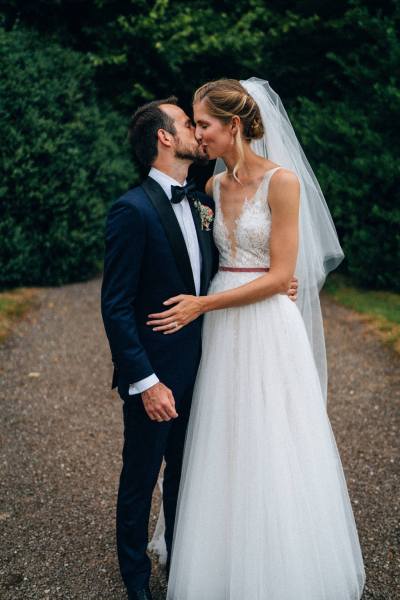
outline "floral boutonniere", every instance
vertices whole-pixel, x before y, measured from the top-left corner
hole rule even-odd
[[[193,204],[198,212],[200,217],[201,225],[202,230],[210,231],[210,226],[214,219],[214,214],[212,209],[206,205],[203,205],[199,200],[195,200]]]

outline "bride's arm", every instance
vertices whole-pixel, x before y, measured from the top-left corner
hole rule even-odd
[[[282,169],[271,179],[268,199],[271,210],[272,218],[270,241],[270,270],[264,275],[255,279],[249,283],[226,291],[204,296],[179,295],[164,302],[166,306],[175,305],[170,309],[160,313],[150,315],[148,324],[153,326],[155,330],[173,333],[202,314],[214,310],[250,304],[279,293],[286,293],[295,269],[298,247],[298,229],[300,186],[297,176],[292,172]]]

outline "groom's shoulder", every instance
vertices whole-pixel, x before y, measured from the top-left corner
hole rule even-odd
[[[146,203],[147,197],[141,185],[136,186],[128,190],[118,198],[115,200],[113,204],[123,204],[132,206],[138,208],[140,208]]]
[[[138,185],[129,189],[119,197],[112,202],[109,211],[109,215],[118,212],[138,213],[144,215],[149,209],[149,204],[147,196],[141,185]]]
[[[134,223],[143,225],[151,217],[149,203],[146,195],[140,184],[128,190],[112,202],[108,210],[106,221],[106,227],[113,229],[122,227],[127,223]]]

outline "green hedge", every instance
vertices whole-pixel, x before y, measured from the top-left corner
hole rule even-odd
[[[0,123],[1,133],[0,226],[0,287],[7,287],[20,285],[57,284],[84,279],[97,272],[103,251],[103,236],[105,212],[110,201],[124,190],[135,176],[127,158],[126,139],[126,122],[117,113],[98,106],[93,81],[93,69],[79,53],[61,47],[55,42],[41,41],[36,33],[28,31],[0,32]]]
[[[300,129],[331,210],[346,257],[341,270],[349,275],[354,282],[367,287],[400,290],[400,282],[395,275],[400,257],[400,228],[399,159],[400,145],[398,139],[391,142],[382,125],[374,125],[371,115],[358,106],[345,101],[317,107],[311,102],[304,99],[299,117]],[[390,111],[382,99],[380,118],[384,120],[389,117]],[[395,120],[395,110],[391,111],[392,123],[400,118],[400,111],[397,107],[398,116]]]
[[[10,29],[24,26],[37,29],[45,37],[54,36],[67,48],[84,53],[85,60],[71,52],[35,42],[41,68],[30,58],[32,40],[9,42],[10,51],[2,50],[2,62],[7,61],[6,82],[0,82],[0,95],[10,94],[10,112],[16,122],[22,110],[13,107],[29,102],[28,89],[42,97],[42,76],[52,121],[65,120],[72,125],[67,133],[60,125],[57,140],[64,140],[64,154],[89,145],[87,141],[69,142],[79,136],[73,129],[69,109],[64,111],[66,101],[46,84],[60,72],[74,94],[73,113],[96,112],[92,80],[104,99],[127,118],[137,105],[147,100],[176,93],[189,111],[192,91],[201,83],[221,76],[266,78],[281,96],[319,180],[335,219],[346,256],[341,268],[362,285],[400,290],[400,283],[395,277],[399,255],[400,178],[398,164],[400,141],[396,125],[400,120],[400,3],[393,0],[378,3],[353,0],[344,3],[314,2],[293,3],[257,0],[228,1],[186,0],[147,2],[143,0],[82,1],[78,26],[71,1],[28,0],[23,3],[10,0],[2,3],[0,22]],[[89,172],[91,168],[85,149],[70,169],[68,159],[60,158],[61,170],[74,178],[74,184],[80,191],[74,197],[86,197],[78,212],[86,210],[87,199],[100,198],[103,202],[95,202],[96,210],[114,196],[119,184],[124,188],[130,166],[122,168],[124,151],[120,140],[125,136],[125,124],[120,128],[118,117],[102,110],[95,123],[104,120],[107,135],[102,133],[103,125],[94,125],[95,153],[89,155],[104,174],[108,168],[109,174],[94,190]],[[32,190],[27,179],[22,197],[28,205],[41,202],[49,206],[57,181],[48,179],[46,195],[38,193],[39,174],[36,168]],[[43,124],[31,123],[37,116],[31,115],[21,152],[36,164],[26,153],[37,145]],[[9,159],[4,182],[13,195],[22,185],[22,178],[12,173],[21,167],[21,157]],[[6,227],[17,241],[7,256],[17,256],[18,236],[25,234],[26,227],[13,218]],[[78,246],[90,243],[91,230],[85,216],[83,229],[73,228],[78,236],[82,233]],[[42,236],[50,245],[48,252],[58,251],[56,240]],[[72,277],[84,277],[83,261],[74,265],[82,271]],[[29,57],[29,74],[24,77],[20,67],[26,65]],[[106,154],[113,157],[114,167],[100,157]],[[4,110],[0,117],[1,126],[7,117]],[[14,155],[18,155],[19,143],[14,143]],[[83,89],[81,102],[75,95]],[[110,130],[114,118],[116,134]],[[23,160],[25,171],[30,164]],[[28,264],[29,253],[23,264]]]
[[[332,76],[337,94],[320,93],[320,100],[301,99],[297,116],[302,139],[315,168],[333,214],[346,255],[342,269],[357,283],[367,287],[400,290],[400,281],[396,276],[400,254],[400,171],[399,167],[400,141],[396,124],[400,122],[400,43],[399,38],[400,10],[398,6],[393,15],[373,14],[358,2],[353,1],[351,8],[338,22],[331,23],[333,28],[340,26],[343,39],[352,39],[352,49],[345,55],[339,44],[328,55],[333,65],[340,68],[340,77]],[[358,44],[354,32],[359,36]]]

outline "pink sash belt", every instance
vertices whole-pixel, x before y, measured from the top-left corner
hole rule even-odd
[[[257,268],[259,267],[251,268],[230,267],[219,266],[219,270],[221,271],[236,272],[268,272],[270,268]]]

